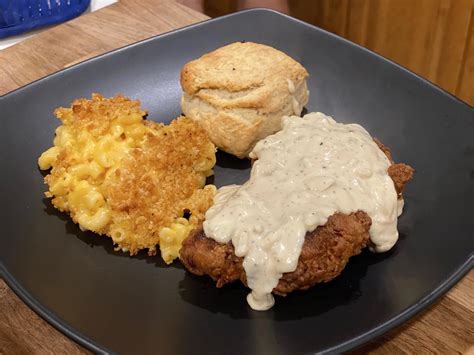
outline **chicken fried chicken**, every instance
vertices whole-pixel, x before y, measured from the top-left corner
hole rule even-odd
[[[371,219],[363,210],[347,215],[340,213],[336,213],[330,217],[325,225],[318,227],[313,231],[307,233],[295,271],[283,274],[273,292],[283,296],[295,290],[305,290],[317,283],[330,281],[340,274],[351,256],[359,254],[369,243],[369,230],[372,223]],[[180,259],[187,269],[195,275],[207,275],[216,281],[216,286],[221,287],[228,283],[240,280],[246,285],[246,276],[243,264],[243,258],[235,256],[232,242],[221,244],[207,237],[201,227],[192,232],[182,245],[180,252]],[[400,199],[406,183],[412,178],[414,169],[405,164],[394,164],[389,150],[383,144],[376,140],[376,142],[392,163],[388,170],[388,174],[392,178],[396,191]]]

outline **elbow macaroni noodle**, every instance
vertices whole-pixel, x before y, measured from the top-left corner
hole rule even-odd
[[[63,123],[56,130],[53,147],[46,150],[37,160],[41,170],[52,169],[45,179],[50,189],[44,194],[52,199],[52,204],[61,211],[70,213],[72,220],[83,229],[110,236],[118,250],[135,254],[142,249],[148,249],[149,255],[155,255],[158,242],[165,263],[171,263],[178,255],[182,242],[204,217],[204,213],[212,203],[215,192],[214,185],[205,185],[206,177],[212,175],[215,162],[215,148],[201,129],[193,122],[183,117],[177,119],[167,126],[143,120],[146,112],[141,109],[138,101],[132,101],[122,96],[107,99],[94,93],[91,100],[82,99],[74,101],[71,108],[59,108],[54,113]],[[183,218],[185,210],[190,212],[190,219]]]

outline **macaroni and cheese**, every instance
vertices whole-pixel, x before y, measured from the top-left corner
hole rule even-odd
[[[143,120],[146,112],[140,108],[140,101],[133,101],[121,95],[108,99],[94,93],[91,100],[83,99],[75,100],[70,108],[59,108],[54,113],[63,124],[56,129],[55,145],[43,153],[38,160],[39,167],[44,170],[51,169],[44,181],[50,186],[46,196],[52,198],[52,204],[61,211],[69,213],[73,221],[84,230],[88,230],[111,237],[117,249],[135,255],[140,249],[147,249],[150,255],[156,254],[156,245],[160,244],[161,254],[166,263],[170,263],[177,257],[182,242],[193,228],[204,218],[204,214],[212,203],[216,191],[213,185],[205,185],[206,177],[212,175],[215,162],[215,148],[203,130],[194,122],[184,117],[180,117],[166,125]]]

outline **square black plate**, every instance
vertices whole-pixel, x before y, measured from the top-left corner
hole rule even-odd
[[[123,353],[155,353],[166,354],[189,353],[292,353],[346,350],[372,338],[395,326],[425,307],[451,286],[472,267],[474,217],[474,110],[421,78],[369,51],[324,31],[291,18],[268,10],[250,10],[181,29],[98,57],[47,77],[2,97],[0,101],[2,169],[2,232],[0,238],[1,271],[8,284],[38,313],[75,340],[96,351],[109,349]],[[360,123],[392,149],[396,161],[407,162],[416,168],[416,175],[406,192],[406,211],[399,221],[400,241],[394,249],[384,254],[363,253],[353,258],[340,277],[329,283],[279,299],[272,310],[260,313],[250,310],[245,301],[246,289],[237,283],[218,290],[207,278],[190,276],[178,263],[166,268],[158,256],[153,258],[141,254],[133,258],[113,251],[112,240],[81,232],[65,215],[57,213],[43,197],[44,185],[36,163],[41,152],[51,145],[57,121],[52,117],[54,108],[67,105],[76,97],[89,97],[93,91],[109,95],[121,92],[133,98],[139,98],[153,120],[168,121],[180,114],[179,72],[184,63],[225,44],[243,40],[268,44],[285,52],[303,64],[309,72],[310,99],[307,109],[332,115],[341,121]],[[214,182],[219,185],[245,181],[249,164],[220,154]]]

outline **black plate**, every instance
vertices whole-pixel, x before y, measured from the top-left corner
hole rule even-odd
[[[474,217],[474,116],[473,109],[419,77],[373,53],[317,28],[268,10],[252,10],[195,25],[124,48],[67,69],[6,95],[0,100],[2,169],[2,229],[0,249],[1,270],[7,282],[26,303],[55,326],[80,343],[96,351],[109,349],[123,353],[266,353],[293,353],[348,349],[377,336],[412,316],[445,292],[472,267]],[[265,43],[288,53],[308,69],[311,96],[307,111],[321,111],[334,116],[340,121],[360,123],[391,148],[397,161],[407,162],[416,168],[415,178],[406,191],[406,211],[399,221],[400,241],[391,252],[376,255],[366,252],[353,258],[341,276],[330,283],[278,299],[274,308],[266,312],[251,311],[245,301],[246,289],[237,283],[218,290],[207,278],[191,276],[178,263],[166,268],[159,256],[150,258],[143,253],[133,258],[114,252],[110,239],[82,232],[65,216],[56,212],[42,194],[45,189],[36,162],[40,153],[51,145],[57,121],[53,117],[53,109],[96,91],[110,96],[118,92],[141,99],[152,120],[168,121],[180,113],[179,71],[184,63],[222,45],[241,40]],[[249,164],[220,154],[214,182],[220,185],[245,181]]]

